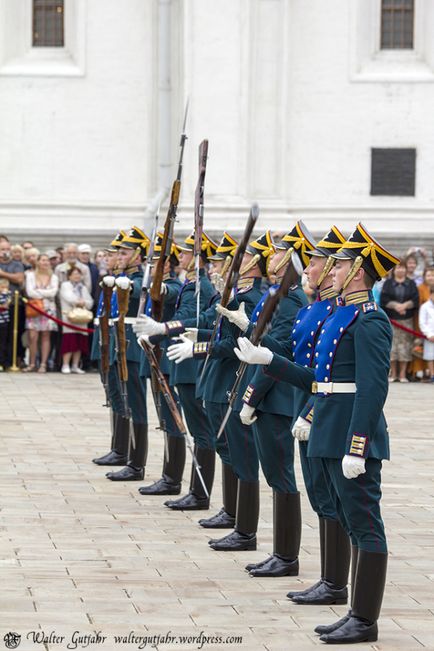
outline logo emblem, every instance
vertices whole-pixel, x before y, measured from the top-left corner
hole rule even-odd
[[[21,635],[15,632],[10,632],[6,634],[5,634],[3,640],[4,638],[4,642],[7,649],[17,649],[20,644],[21,640]]]

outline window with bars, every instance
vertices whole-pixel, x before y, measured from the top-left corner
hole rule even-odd
[[[32,45],[35,47],[64,47],[64,0],[33,0],[33,32]]]
[[[382,0],[381,17],[381,49],[413,49],[414,25],[414,0]]]
[[[373,148],[371,151],[371,195],[384,196],[415,196],[416,154],[416,149],[412,148]]]

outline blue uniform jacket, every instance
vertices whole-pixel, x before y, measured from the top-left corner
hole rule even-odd
[[[350,304],[346,296],[347,304],[339,307],[324,323],[314,350],[314,368],[308,368],[290,361],[276,354],[269,366],[264,368],[264,372],[275,378],[292,384],[307,392],[312,390],[312,382],[345,382],[357,384],[355,393],[314,394],[313,420],[308,445],[308,457],[341,458],[347,454],[365,458],[389,459],[389,441],[386,422],[382,411],[388,390],[388,378],[392,333],[391,325],[385,313],[370,299],[361,303]],[[366,297],[372,299],[372,292]]]

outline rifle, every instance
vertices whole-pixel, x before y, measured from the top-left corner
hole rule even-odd
[[[262,309],[250,338],[250,340],[255,346],[259,344],[266,332],[266,330],[282,298],[288,295],[289,288],[298,280],[298,274],[290,260],[286,269],[279,287],[270,289],[269,294]],[[228,395],[228,408],[217,434],[217,440],[222,436],[224,429],[233,410],[234,405],[238,395],[240,385],[248,364],[244,362],[241,362],[236,373],[236,378],[232,388]]]
[[[199,175],[195,193],[195,227],[194,250],[194,257],[195,277],[196,283],[195,288],[197,328],[199,324],[200,304],[200,259],[202,247],[203,220],[204,204],[204,187],[206,170],[206,166],[208,154],[208,140],[204,139],[199,146]]]
[[[116,338],[117,362],[121,391],[122,398],[124,406],[124,416],[129,419],[131,415],[128,399],[127,385],[128,377],[128,371],[126,355],[127,344],[125,328],[125,317],[128,311],[129,297],[130,289],[122,289],[117,286],[117,293],[119,312],[119,316],[116,322]],[[134,428],[131,428],[132,436],[131,440],[134,450],[136,446],[134,434]]]
[[[165,223],[160,256],[157,262],[152,286],[150,290],[150,294],[153,304],[152,311],[152,315],[155,320],[161,321],[163,309],[163,299],[161,295],[161,286],[164,273],[164,265],[167,259],[170,255],[173,241],[174,226],[176,219],[181,186],[181,181],[183,165],[183,159],[185,144],[187,139],[186,130],[186,126],[188,111],[188,101],[187,103],[184,116],[183,130],[180,141],[180,155],[178,165],[177,175],[172,187],[169,208]]]
[[[244,255],[252,233],[259,215],[259,207],[257,203],[252,204],[242,239],[234,254],[231,265],[227,274],[225,285],[221,298],[220,303],[222,307],[226,307],[230,299],[232,291],[236,286],[238,282],[240,269],[242,261]],[[203,380],[204,374],[212,351],[222,318],[221,314],[217,313],[213,330],[209,341],[207,355],[205,359],[199,381],[199,383]]]
[[[99,321],[99,339],[101,354],[101,378],[105,393],[106,398],[106,402],[105,406],[109,407],[110,403],[108,385],[109,361],[109,321],[111,313],[111,302],[113,291],[113,287],[108,287],[103,283],[102,287],[103,297],[103,311]]]

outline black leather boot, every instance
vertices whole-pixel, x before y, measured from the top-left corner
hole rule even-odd
[[[368,552],[363,550],[359,550],[353,602],[350,617],[345,623],[331,633],[321,635],[320,640],[330,644],[347,644],[363,642],[375,642],[378,638],[378,627],[377,622],[380,613],[385,584],[387,567],[387,553]]]
[[[167,435],[167,448],[166,455],[163,466],[163,473],[161,478],[157,481],[149,486],[145,486],[138,489],[142,495],[179,495],[181,491],[181,486],[185,463],[185,438]]]
[[[287,593],[287,597],[291,599],[295,596],[299,596],[308,594],[311,591],[317,588],[324,579],[325,557],[325,518],[318,516],[319,524],[319,530],[320,552],[320,575],[321,577],[319,581],[313,585],[302,591],[291,591]]]
[[[348,591],[347,586],[351,552],[349,537],[341,525],[338,520],[326,519],[325,533],[326,541],[324,580],[314,589],[303,595],[297,595],[292,598],[293,603],[308,605],[319,605],[346,604],[348,600]]]
[[[173,510],[205,510],[209,509],[209,497],[207,497],[198,474],[193,464],[191,476],[190,489],[188,494],[177,500],[168,500],[164,504]],[[210,496],[214,478],[215,464],[215,450],[206,448],[195,448],[195,454],[203,480]]]
[[[209,542],[211,548],[217,551],[247,551],[256,550],[256,534],[259,515],[259,481],[250,482],[238,480],[237,506],[236,513],[236,523],[234,531],[220,540],[213,540]]]
[[[319,625],[314,629],[317,634],[321,635],[330,633],[336,630],[348,621],[351,616],[351,608],[346,615],[338,620],[332,624],[328,625]],[[357,570],[358,556],[358,547],[352,544],[351,549],[351,605],[353,602],[355,579]]]
[[[237,491],[238,479],[230,465],[222,463],[222,482],[223,508],[215,515],[210,518],[198,520],[199,525],[205,528],[223,529],[227,528],[232,529],[235,525],[235,519],[237,495]]]
[[[250,575],[256,577],[270,577],[297,576],[299,571],[299,564],[298,560],[301,538],[301,510],[299,493],[282,493],[273,491],[273,554],[265,563],[250,569]]]
[[[110,452],[101,457],[92,460],[94,464],[113,466],[124,465],[127,463],[127,459],[129,435],[129,419],[123,417],[115,412],[112,412],[113,433]]]
[[[148,449],[148,425],[145,423],[133,423],[135,447],[130,437],[128,460],[127,464],[122,470],[115,472],[110,472],[105,475],[112,481],[134,481],[143,480],[144,476],[144,468],[146,464]]]

